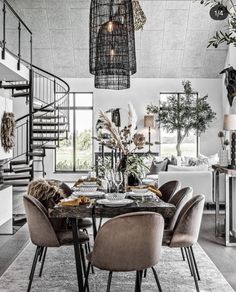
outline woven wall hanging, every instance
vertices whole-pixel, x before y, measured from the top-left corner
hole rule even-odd
[[[15,121],[14,113],[10,112],[4,112],[1,123],[1,144],[5,152],[9,153],[12,148],[14,147],[15,131],[16,126]]]

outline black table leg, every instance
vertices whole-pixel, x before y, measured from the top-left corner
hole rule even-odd
[[[94,240],[95,240],[97,233],[97,227],[96,220],[95,211],[95,207],[94,205],[92,212],[92,216],[93,230],[93,234]]]
[[[83,291],[83,277],[81,260],[81,256],[80,252],[78,235],[77,222],[76,218],[71,218],[72,229],[73,235],[74,248],[76,267],[77,275],[78,287],[78,291],[81,292]]]

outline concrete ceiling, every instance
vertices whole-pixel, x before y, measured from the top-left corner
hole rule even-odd
[[[217,78],[225,63],[227,52],[227,46],[223,45],[217,49],[207,49],[208,38],[213,35],[215,31],[227,27],[227,21],[214,21],[209,16],[209,8],[201,5],[197,2],[187,1],[177,1],[141,0],[141,5],[147,17],[147,22],[143,31],[136,32],[136,50],[138,69],[134,77],[151,78]],[[18,10],[24,21],[33,30],[33,59],[35,64],[62,77],[90,77],[88,65],[89,31],[89,0],[10,0],[11,5]],[[8,26],[9,46],[15,47],[16,32],[14,28],[14,20],[8,20]]]

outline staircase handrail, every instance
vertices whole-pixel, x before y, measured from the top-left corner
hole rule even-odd
[[[60,92],[64,95],[63,96],[56,100],[44,106],[39,109],[33,110],[33,112],[31,114],[29,113],[17,119],[16,118],[16,122],[18,122],[28,117],[32,114],[32,115],[36,113],[54,105],[62,100],[68,95],[70,91],[70,87],[68,83],[66,81],[52,73],[49,72],[37,66],[32,64],[32,69],[33,68],[38,70],[60,81],[64,84],[65,87],[61,86],[65,91],[66,92]],[[26,64],[31,66],[31,64],[28,62],[22,59],[22,61],[26,63]],[[48,77],[44,76],[42,77],[46,78]],[[58,83],[57,83],[58,85],[60,84]]]

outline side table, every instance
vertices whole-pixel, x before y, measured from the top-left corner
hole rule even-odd
[[[225,205],[225,216],[224,220],[225,240],[225,246],[236,246],[236,198],[235,193],[236,189],[234,183],[236,180],[236,170],[225,167],[218,165],[212,165],[214,172],[214,180],[215,184],[214,193],[216,206],[215,219],[215,226],[216,236],[222,236],[220,214],[220,206],[219,193],[220,181],[219,177],[222,173],[224,177]]]

